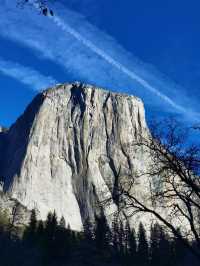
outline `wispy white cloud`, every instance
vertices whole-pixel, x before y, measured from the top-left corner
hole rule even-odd
[[[57,81],[53,78],[49,76],[45,76],[40,73],[37,71],[29,67],[21,65],[18,63],[10,61],[5,60],[1,58],[0,59],[0,73],[1,73],[12,78],[17,80],[22,83],[29,86],[32,89],[38,91],[47,87],[49,87],[57,83]]]
[[[200,115],[196,109],[192,99],[187,97],[182,89],[174,83],[170,81],[152,68],[140,61],[121,47],[114,39],[102,32],[86,21],[86,19],[77,13],[60,7],[56,8],[56,12],[59,16],[55,16],[49,20],[45,17],[32,14],[34,10],[16,11],[16,7],[12,7],[12,0],[6,0],[6,4],[0,14],[0,34],[7,38],[15,40],[32,49],[37,56],[50,59],[57,64],[59,64],[69,72],[83,81],[93,83],[113,89],[131,93],[143,98],[147,104],[168,110],[168,112],[180,113],[191,118],[199,119]],[[23,11],[23,16],[19,13]]]
[[[71,27],[70,26],[69,24],[65,22],[57,16],[53,16],[55,17],[51,17],[52,19],[62,30],[71,35],[82,44],[91,50],[106,61],[109,64],[117,69],[121,72],[128,76],[131,79],[137,82],[146,89],[162,99],[164,101],[174,108],[181,112],[186,112],[186,109],[182,106],[178,104],[163,93],[162,93],[148,82],[133,71],[123,65],[118,61],[117,61],[109,55],[104,51],[95,45],[94,43],[87,39],[83,36],[77,31]]]

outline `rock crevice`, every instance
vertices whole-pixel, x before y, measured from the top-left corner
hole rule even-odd
[[[144,136],[148,135],[148,129],[146,125],[143,105],[141,101],[135,97],[111,92],[78,83],[61,85],[45,91],[37,96],[24,113],[4,135],[3,143],[6,143],[6,149],[2,157],[1,134],[0,138],[0,148],[1,174],[4,178],[6,192],[25,206],[30,210],[36,208],[40,219],[45,219],[48,212],[55,210],[59,218],[64,215],[67,224],[69,223],[72,229],[81,230],[83,223],[88,217],[92,219],[100,212],[100,202],[104,199],[104,195],[110,195],[114,202],[103,210],[107,218],[117,209],[116,188],[120,179],[124,176],[131,175],[138,169],[143,166],[143,162],[148,160],[145,154],[135,151],[131,146],[138,136],[138,132]],[[141,179],[140,187],[144,185]],[[144,187],[144,193],[147,192]]]

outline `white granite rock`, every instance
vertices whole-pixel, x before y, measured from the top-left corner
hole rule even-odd
[[[4,177],[5,183],[4,187],[7,192],[30,210],[34,208],[38,211],[40,219],[45,219],[48,212],[55,210],[60,219],[62,215],[73,230],[81,230],[83,223],[87,217],[94,218],[100,211],[100,203],[109,195],[114,201],[108,206],[104,207],[104,212],[109,221],[117,207],[113,196],[116,180],[130,175],[134,177],[134,173],[147,166],[149,158],[141,149],[135,149],[132,143],[136,141],[139,136],[148,136],[148,130],[145,120],[145,114],[143,104],[140,99],[135,97],[111,92],[78,83],[61,85],[55,88],[49,89],[38,95],[29,106],[25,112],[10,129],[7,133],[4,142],[6,146],[6,152],[1,160],[3,165],[0,174]],[[134,192],[142,199],[149,198],[150,193],[149,184],[145,178],[136,181]],[[137,222],[142,221],[146,224],[151,224],[150,217],[142,216],[137,217]]]

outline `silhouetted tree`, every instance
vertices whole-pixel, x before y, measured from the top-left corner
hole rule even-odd
[[[38,245],[41,249],[44,249],[45,237],[45,233],[44,235],[45,230],[44,226],[44,222],[40,220],[38,223],[36,234],[37,241]]]
[[[29,231],[33,233],[34,234],[35,234],[37,226],[37,220],[36,211],[33,209],[31,212],[30,220],[29,227]]]
[[[128,222],[128,221],[125,222],[124,231],[124,255],[127,257],[129,253],[129,247],[130,243],[129,242],[131,234],[131,231],[130,226]]]
[[[66,263],[69,259],[72,248],[72,247],[74,244],[73,238],[72,236],[72,232],[70,228],[65,228],[65,220],[63,216],[60,221],[59,226],[56,227],[55,237],[54,242],[55,242],[54,249],[54,257],[55,257],[57,262],[60,261],[60,262],[65,261]]]
[[[85,239],[88,241],[92,241],[94,238],[94,226],[91,222],[89,218],[89,216],[85,221],[83,226]]]
[[[131,230],[129,226],[129,233],[127,235],[128,245],[127,243],[128,247],[128,252],[126,252],[125,260],[127,265],[130,266],[135,265],[137,258],[137,245],[136,236],[134,228],[132,229]]]
[[[172,247],[170,242],[169,237],[162,227],[160,227],[159,246],[159,250],[158,252],[159,256],[158,265],[169,266],[171,265],[172,266],[174,265],[173,252]],[[164,260],[162,259],[165,258]],[[175,265],[177,265],[176,263]]]
[[[183,265],[184,260],[186,259],[187,253],[187,249],[183,242],[179,238],[175,236],[173,239],[172,243],[171,244],[172,256],[171,256],[174,263],[173,265],[172,263],[172,266],[175,265],[179,266]],[[180,234],[181,234],[180,229],[178,229],[179,233]],[[187,240],[185,239],[185,241],[189,241]],[[191,259],[193,260],[192,257]]]
[[[66,225],[65,218],[62,216],[59,223],[59,226],[63,228],[66,228]]]
[[[112,222],[112,237],[113,251],[114,255],[118,257],[120,249],[119,242],[119,223],[117,213],[115,216],[114,214],[114,218]]]
[[[51,260],[53,260],[55,256],[56,243],[55,238],[56,240],[56,232],[58,224],[57,219],[56,213],[54,211],[53,215],[50,211],[47,216],[47,218],[44,233],[44,246],[46,253],[46,257],[48,261]]]
[[[166,227],[170,230],[173,235],[177,238],[200,260],[200,236],[198,218],[198,214],[200,211],[200,145],[191,143],[190,134],[190,128],[185,129],[176,121],[172,119],[153,124],[151,128],[151,132],[148,136],[138,135],[137,140],[133,143],[126,144],[140,150],[148,155],[150,159],[147,169],[141,169],[136,172],[134,176],[128,176],[118,187],[119,191],[118,193],[121,204],[121,211],[125,211],[133,215],[138,212],[149,213],[157,219]],[[135,184],[135,180],[144,176],[147,178],[150,185],[151,192],[148,199],[143,200],[135,195],[132,191]],[[174,221],[177,217],[181,217],[186,221],[182,224],[188,224],[188,229],[196,243],[195,249],[191,242],[186,241],[187,233],[184,229],[180,232],[175,225]],[[165,207],[169,215],[164,216],[162,211]],[[152,206],[148,204],[146,202],[152,202]],[[195,130],[199,130],[200,128],[195,128]],[[109,202],[110,198],[105,201]],[[182,232],[186,232],[185,236]]]
[[[125,254],[125,235],[124,226],[122,221],[119,221],[119,231],[118,233],[119,237],[118,235],[119,241],[119,247],[120,255],[121,259],[123,259]]]
[[[150,248],[149,252],[150,258],[150,265],[154,266],[158,266],[160,262],[159,246],[160,242],[160,227],[158,223],[155,224],[151,226],[150,239]]]
[[[147,266],[148,264],[149,254],[149,250],[147,238],[145,229],[142,223],[139,224],[138,235],[138,239],[137,256],[137,263],[141,266]]]
[[[53,241],[51,240],[55,239],[55,234],[58,223],[57,221],[57,217],[55,212],[55,210],[53,214],[50,212],[48,213],[47,218],[45,229],[46,236],[49,241]]]
[[[9,225],[9,231],[10,235],[15,234],[16,228],[17,221],[19,221],[21,217],[20,216],[20,212],[21,204],[19,202],[15,202],[14,206],[12,208],[12,212]]]
[[[31,245],[35,244],[36,239],[37,225],[37,220],[36,211],[33,209],[31,212],[30,219],[29,223],[24,233],[24,239],[26,239]]]
[[[99,252],[103,254],[103,256],[107,256],[108,252],[109,254],[110,248],[111,238],[111,234],[110,229],[107,223],[107,221],[103,213],[103,211],[99,217],[96,216],[95,219],[96,224],[95,229],[95,240],[96,246]]]
[[[163,228],[156,224],[151,228],[150,247],[148,252],[148,244],[145,230],[142,224],[140,224],[136,241],[135,231],[130,229],[128,223],[122,228],[118,220],[118,226],[113,226],[113,228],[120,228],[117,232],[117,242],[121,238],[123,249],[123,256],[117,256],[113,252],[114,242],[111,242],[109,230],[105,217],[98,217],[95,229],[95,238],[84,236],[84,233],[79,233],[63,226],[65,222],[63,218],[58,224],[55,212],[49,213],[46,222],[38,221],[37,223],[34,211],[32,211],[30,222],[27,227],[27,231],[30,235],[34,234],[34,242],[32,237],[22,239],[18,237],[13,238],[5,231],[0,232],[0,249],[1,265],[6,266],[13,266],[17,265],[30,266],[46,266],[44,265],[53,266],[73,265],[84,266],[105,266],[109,265],[122,266],[145,266],[150,262],[149,266],[171,266],[196,265],[193,260],[189,258],[188,264],[184,264],[185,260],[185,250],[180,240],[175,238],[169,238]],[[115,220],[116,225],[118,219]],[[120,232],[123,235],[119,236]]]

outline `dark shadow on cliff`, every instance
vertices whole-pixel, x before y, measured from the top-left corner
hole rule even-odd
[[[33,125],[33,122],[43,102],[44,98],[43,93],[38,94],[27,108],[22,116],[13,124],[9,130],[0,134],[0,175],[1,179],[4,183],[4,189],[7,190],[12,182],[12,177],[15,175],[19,175],[20,171],[26,152],[31,132],[31,129]]]

